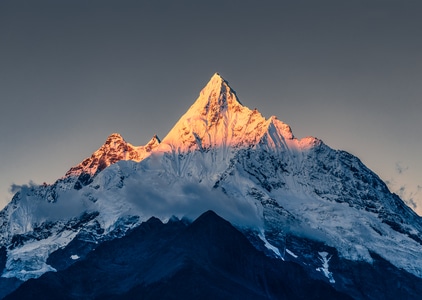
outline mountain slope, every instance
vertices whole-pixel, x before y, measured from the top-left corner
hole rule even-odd
[[[30,280],[5,299],[26,299],[30,298],[43,299],[105,299],[174,299],[189,298],[214,299],[231,298],[254,299],[322,299],[338,298],[347,299],[346,295],[336,292],[329,284],[310,278],[298,264],[269,258],[252,246],[245,237],[230,224],[209,210],[191,224],[187,225],[180,221],[175,220],[166,224],[161,223],[158,219],[152,218],[124,237],[120,239],[104,243],[100,246],[85,259],[78,262],[64,271],[46,274],[36,280]]]
[[[352,292],[344,286],[351,276],[341,265],[364,264],[364,269],[377,264],[385,266],[385,271],[394,278],[422,278],[422,218],[418,216],[396,195],[390,192],[384,182],[357,158],[346,152],[332,149],[315,137],[295,138],[289,126],[275,117],[265,118],[256,110],[251,110],[241,104],[233,90],[220,75],[215,74],[194,103],[160,143],[155,137],[145,147],[133,147],[116,134],[109,137],[103,147],[52,185],[23,188],[0,214],[0,244],[7,252],[2,278],[16,278],[23,281],[40,276],[49,271],[66,270],[76,261],[70,257],[86,258],[100,244],[124,236],[152,216],[167,221],[173,216],[195,219],[204,212],[211,209],[242,231],[257,248],[271,257],[297,262],[312,275],[324,280],[339,290]],[[311,242],[313,247],[304,247]]]

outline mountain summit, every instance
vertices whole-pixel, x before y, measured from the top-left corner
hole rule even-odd
[[[290,139],[293,137],[289,126],[272,117],[268,120],[263,117],[256,109],[252,110],[242,105],[233,89],[229,85],[218,73],[215,73],[209,82],[202,90],[198,98],[183,116],[179,120],[168,134],[163,140],[162,145],[163,149],[181,152],[199,150],[203,151],[215,147],[221,148],[254,145],[258,143],[271,126],[273,127],[282,128],[283,135]]]
[[[206,116],[206,119],[209,124],[218,123],[222,114],[227,113],[233,113],[242,111],[245,107],[241,104],[234,91],[229,85],[230,84],[217,73],[215,73],[205,87],[201,91],[199,96],[192,106],[189,109],[185,115],[186,117],[199,116]]]
[[[92,182],[92,178],[107,167],[121,160],[131,160],[139,162],[149,156],[152,150],[156,148],[160,143],[160,139],[155,134],[145,146],[135,146],[125,141],[121,135],[117,133],[113,133],[108,137],[103,145],[88,158],[87,158],[77,165],[71,168],[65,175],[65,177],[78,177],[78,178],[75,184],[75,188],[79,189]]]
[[[320,140],[312,137],[296,139],[289,126],[273,116],[267,119],[257,111],[243,106],[226,80],[216,73],[202,90],[194,103],[161,141],[155,136],[144,146],[134,146],[128,143],[118,134],[112,134],[99,149],[51,185],[24,187],[0,213],[0,265],[3,269],[0,290],[12,289],[31,278],[37,278],[48,272],[61,271],[80,261],[89,260],[94,249],[128,235],[137,227],[147,232],[162,221],[176,224],[176,219],[193,220],[206,211],[212,210],[235,226],[259,250],[278,262],[289,261],[300,266],[310,277],[322,280],[339,291],[357,298],[387,298],[402,292],[410,298],[421,292],[422,280],[422,218],[418,216],[396,195],[391,193],[384,182],[356,157],[346,152],[332,149]],[[158,244],[178,245],[176,241],[167,242],[157,239]],[[152,216],[152,221],[139,227]],[[384,282],[396,282],[397,287]],[[363,274],[372,274],[367,279]]]

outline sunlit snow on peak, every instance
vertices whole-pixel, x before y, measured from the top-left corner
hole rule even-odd
[[[274,117],[267,119],[256,109],[252,110],[242,104],[229,84],[217,72],[202,90],[198,98],[185,114],[181,117],[177,123],[163,140],[159,148],[165,151],[172,151],[181,152],[197,150],[206,151],[211,147],[216,147],[223,148],[228,147],[251,146],[256,145],[261,142],[263,137],[267,133],[277,140],[276,135],[283,136],[277,139],[285,139],[290,140],[294,138],[290,127]]]

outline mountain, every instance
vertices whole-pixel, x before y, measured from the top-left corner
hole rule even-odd
[[[20,283],[27,281],[22,287],[32,284],[32,289],[47,276],[64,276],[82,264],[90,264],[100,247],[118,247],[118,241],[127,237],[152,216],[167,224],[175,218],[193,221],[205,211],[212,210],[237,228],[259,252],[285,266],[293,264],[306,274],[306,282],[310,278],[324,282],[339,292],[360,299],[388,299],[398,295],[413,298],[422,292],[422,218],[418,216],[396,195],[390,192],[385,183],[356,157],[346,152],[332,149],[315,137],[297,139],[289,126],[274,116],[266,119],[256,109],[252,110],[242,105],[232,88],[219,74],[215,74],[203,89],[195,102],[160,142],[156,136],[145,146],[136,147],[128,143],[118,134],[112,134],[102,147],[51,185],[24,187],[0,213],[0,246],[5,256],[0,262],[4,265],[0,286],[4,286],[4,296],[16,289]],[[168,242],[169,247],[178,247],[167,237],[162,240],[157,236],[157,243]],[[201,268],[195,275],[212,276]],[[166,282],[161,280],[156,285],[164,288]],[[222,230],[222,240],[227,230]]]
[[[327,283],[313,279],[295,263],[287,263],[267,256],[253,247],[245,237],[228,222],[209,210],[188,225],[177,219],[165,224],[153,217],[122,238],[101,244],[97,249],[88,255],[86,260],[80,261],[63,271],[46,273],[37,280],[29,280],[5,299],[26,299],[30,298],[41,299],[132,299],[136,298],[163,299],[199,298],[204,299],[224,299],[231,298],[254,299],[304,299],[339,298],[348,299],[347,295],[338,292]]]
[[[65,177],[78,177],[78,178],[75,184],[75,189],[80,189],[91,182],[94,176],[109,166],[121,160],[131,160],[139,162],[149,156],[152,150],[158,146],[160,142],[159,138],[155,134],[153,137],[145,146],[134,146],[126,142],[121,135],[117,133],[112,133],[107,139],[103,146],[102,146],[89,157],[84,160],[79,164],[71,168],[65,175]]]

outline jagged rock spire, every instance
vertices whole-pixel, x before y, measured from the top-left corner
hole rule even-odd
[[[164,151],[172,150],[182,152],[198,149],[202,150],[211,147],[244,146],[256,145],[261,139],[271,126],[282,135],[289,139],[294,138],[289,127],[274,117],[267,120],[255,109],[251,110],[240,102],[235,92],[219,73],[215,73],[210,80],[202,90],[194,103],[180,119],[164,139],[160,148]]]
[[[78,176],[85,175],[85,177],[89,178],[95,175],[107,167],[121,160],[129,160],[140,161],[150,155],[150,152],[160,144],[160,140],[157,135],[154,135],[150,141],[144,146],[135,146],[125,141],[123,137],[118,133],[113,133],[108,137],[103,145],[89,157],[85,159],[80,163],[69,170],[65,175],[65,177],[72,176]],[[90,175],[88,177],[84,174]]]
[[[257,142],[258,137],[262,135],[261,130],[264,126],[259,126],[258,124],[263,125],[266,121],[264,117],[256,110],[251,110],[241,104],[234,91],[229,85],[227,81],[216,72],[207,84],[201,91],[198,97],[194,103],[180,119],[164,139],[162,143],[163,150],[169,146],[174,150],[183,151],[197,149],[204,149],[215,146],[238,145]]]
[[[207,85],[203,88],[198,98],[192,106],[191,109],[193,108],[198,110],[202,110],[201,114],[214,114],[230,109],[238,109],[243,106],[240,102],[236,95],[235,91],[231,88],[226,80],[217,73],[215,73],[211,78]]]

